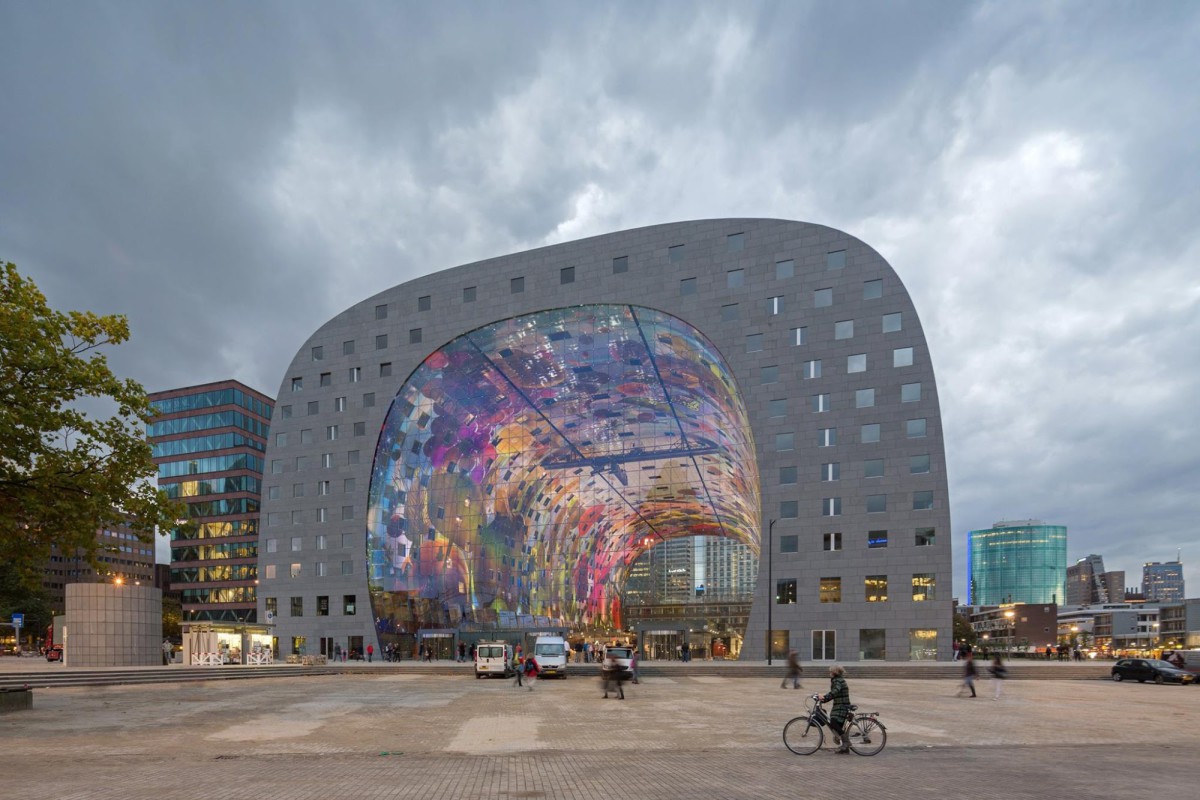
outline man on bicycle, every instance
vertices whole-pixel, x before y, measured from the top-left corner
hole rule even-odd
[[[838,664],[830,667],[831,688],[829,692],[820,699],[822,703],[833,701],[833,705],[829,716],[829,728],[834,738],[834,742],[839,745],[837,753],[850,753],[849,740],[845,726],[851,715],[851,706],[848,688],[844,676],[844,668]]]

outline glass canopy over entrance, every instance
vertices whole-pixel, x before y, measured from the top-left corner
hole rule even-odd
[[[380,634],[474,623],[504,623],[512,614],[575,626],[621,626],[620,592],[630,567],[644,550],[674,537],[725,536],[758,552],[759,486],[754,447],[745,407],[727,364],[701,332],[679,319],[652,309],[622,305],[596,305],[556,309],[500,321],[461,336],[427,357],[395,396],[379,436],[369,492],[368,570],[375,617]]]

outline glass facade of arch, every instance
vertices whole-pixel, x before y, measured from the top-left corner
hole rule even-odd
[[[683,536],[719,536],[758,551],[759,487],[754,447],[745,408],[728,366],[707,338],[682,320],[652,309],[623,305],[592,305],[551,310],[496,322],[455,339],[426,358],[395,396],[381,430],[372,469],[367,527],[368,577],[377,628],[381,634],[469,624],[516,624],[526,616],[552,624],[621,626],[621,591],[631,566],[646,549]]]

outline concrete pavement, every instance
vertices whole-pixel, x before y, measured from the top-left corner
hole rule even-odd
[[[627,689],[628,700],[602,700],[597,680],[580,677],[538,682],[532,692],[512,688],[509,681],[397,672],[158,685],[38,690],[33,710],[0,716],[0,780],[13,797],[50,791],[56,798],[192,798],[225,795],[265,798],[512,798],[516,797],[683,798],[909,797],[995,791],[1007,798],[1061,796],[1124,797],[1143,795],[1191,796],[1200,688],[1089,681],[1026,680],[1006,683],[1001,701],[992,701],[989,681],[981,681],[978,699],[955,698],[956,681],[885,679],[850,681],[852,699],[864,710],[879,710],[889,730],[888,747],[874,759],[821,753],[799,758],[782,747],[781,730],[809,692],[828,688],[811,668],[802,691],[779,690],[779,678],[654,677]]]

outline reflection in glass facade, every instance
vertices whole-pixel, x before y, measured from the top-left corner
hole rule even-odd
[[[968,541],[968,605],[996,605],[1004,603],[1044,604],[1064,602],[1067,559],[1067,530],[1065,526],[1047,525],[1038,520],[999,522],[989,529],[970,531]]]
[[[526,615],[576,625],[621,625],[622,590],[634,563],[645,551],[682,536],[716,537],[743,545],[757,556],[759,495],[756,459],[745,408],[729,369],[711,343],[690,325],[664,313],[634,306],[599,305],[557,309],[500,321],[459,337],[427,357],[398,392],[382,426],[373,464],[368,507],[368,578],[379,632],[483,623],[515,624]],[[701,569],[680,592],[694,594],[707,578]]]

